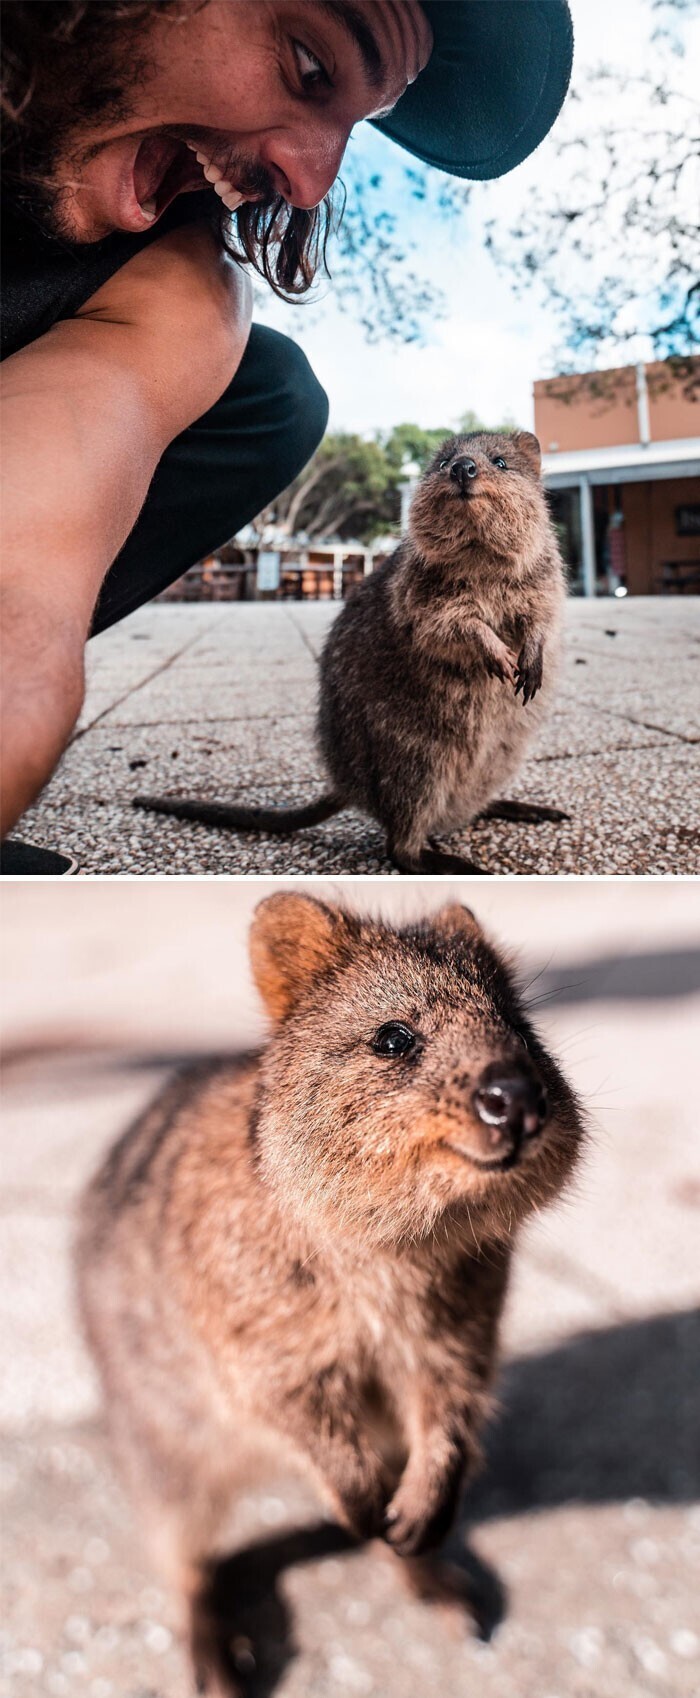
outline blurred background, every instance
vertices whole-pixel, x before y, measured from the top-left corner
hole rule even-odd
[[[231,1522],[232,1547],[246,1553],[234,1578],[242,1631],[257,1647],[251,1692],[290,1698],[343,1698],[344,1694],[421,1698],[427,1686],[464,1698],[692,1698],[700,1678],[700,1358],[698,1225],[700,1221],[698,1014],[700,1003],[700,892],[684,882],[374,881],[302,881],[306,891],[396,920],[427,914],[453,896],[471,905],[493,939],[513,953],[538,1024],[588,1106],[592,1131],[588,1156],[571,1194],[525,1232],[506,1315],[499,1415],[490,1435],[488,1469],[468,1497],[450,1549],[474,1577],[490,1642],[481,1644],[453,1616],[407,1598],[380,1546],[349,1552],[318,1524],[318,1511],[306,1488],[290,1479],[252,1481]],[[3,1538],[0,1698],[189,1698],[172,1603],[150,1571],[106,1454],[97,1388],[76,1327],[69,1269],[75,1196],[108,1147],[184,1056],[237,1049],[260,1039],[264,1027],[247,968],[246,934],[254,904],[283,881],[169,881],[6,885],[2,895],[5,974],[0,1280],[4,1371],[0,1402],[0,1468]]]

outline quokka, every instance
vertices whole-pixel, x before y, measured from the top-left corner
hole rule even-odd
[[[504,799],[501,790],[515,774],[552,701],[559,661],[566,578],[542,486],[539,442],[527,431],[507,435],[481,433],[447,439],[427,469],[411,504],[408,533],[389,560],[363,583],[332,626],[321,657],[317,739],[331,785],[326,794],[301,807],[269,809],[180,797],[136,797],[134,806],[222,828],[285,834],[320,823],[345,808],[356,808],[383,826],[390,858],[401,871],[415,873],[482,872],[472,860],[440,848],[433,838],[467,827],[479,816],[538,822],[567,818],[561,810]]]
[[[241,1449],[282,1456],[311,1478],[334,1517],[357,1539],[383,1538],[408,1570],[440,1543],[454,1516],[460,1489],[479,1461],[479,1433],[487,1413],[510,1261],[522,1220],[557,1197],[573,1170],[584,1132],[576,1098],[524,1012],[509,969],[466,908],[453,903],[423,922],[397,929],[297,894],[280,893],[258,905],[251,929],[251,966],[273,1026],[265,1048],[229,1063],[200,1065],[178,1077],[112,1151],[84,1198],[78,1253],[79,1284],[87,1334],[99,1368],[116,1457],[169,1579],[183,1597],[198,1690],[211,1697],[236,1691],[207,1601],[207,1576],[239,1479]]]

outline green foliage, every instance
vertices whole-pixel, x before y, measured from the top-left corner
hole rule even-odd
[[[533,187],[513,224],[493,218],[487,224],[486,245],[518,294],[534,291],[552,314],[560,339],[552,360],[559,372],[585,372],[595,366],[623,365],[641,357],[671,362],[691,395],[697,388],[697,351],[700,344],[700,246],[697,193],[700,158],[696,100],[690,94],[682,63],[684,56],[683,24],[698,11],[697,0],[651,0],[649,68],[637,75],[603,64],[584,70],[575,82],[549,145],[549,169]]]

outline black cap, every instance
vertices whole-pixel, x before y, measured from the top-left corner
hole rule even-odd
[[[434,46],[427,66],[388,115],[376,121],[376,127],[416,157],[455,176],[481,180],[502,176],[531,154],[552,127],[569,86],[573,49],[573,28],[567,0],[421,0],[433,32]]]

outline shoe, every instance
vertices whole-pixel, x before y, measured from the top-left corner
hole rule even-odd
[[[12,876],[71,875],[78,873],[78,862],[72,857],[53,850],[27,843],[17,839],[8,838],[0,847],[0,874]]]

